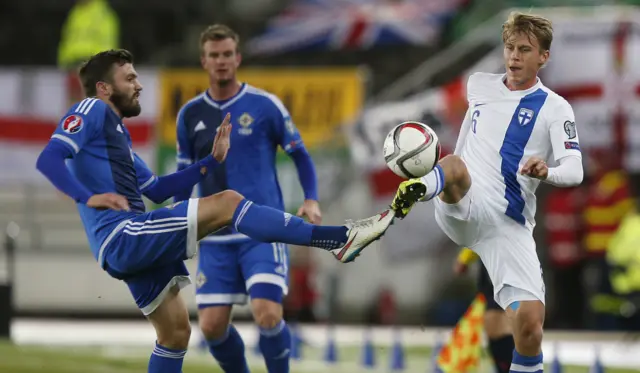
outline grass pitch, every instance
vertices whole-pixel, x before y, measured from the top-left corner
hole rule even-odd
[[[146,372],[151,347],[147,349],[136,347],[98,347],[78,346],[56,347],[14,345],[6,341],[0,341],[0,372],[7,373],[106,373],[113,372],[123,373]],[[372,370],[366,370],[360,366],[360,350],[352,348],[339,349],[339,361],[331,365],[324,363],[321,350],[310,347],[303,350],[302,360],[292,362],[291,372],[318,372],[347,373],[371,371],[378,372],[390,372],[389,358],[390,352],[388,348],[377,348],[376,367]],[[206,350],[191,349],[186,356],[183,373],[222,373]],[[431,351],[427,348],[406,348],[405,353],[405,372],[432,372]],[[247,355],[253,373],[266,373],[262,359],[248,348]],[[575,366],[564,366],[563,373],[587,373],[590,368]],[[606,373],[640,373],[640,370],[611,368],[606,368]],[[479,372],[493,372],[490,360],[484,359]]]

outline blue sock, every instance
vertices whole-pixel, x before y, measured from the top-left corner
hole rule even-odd
[[[510,370],[511,373],[543,373],[543,357],[542,353],[536,356],[526,356],[520,355],[514,348],[513,352],[513,356],[511,365]]]
[[[222,338],[215,340],[208,340],[209,349],[214,358],[215,358],[225,373],[249,373],[249,369],[245,357],[245,348],[243,340],[233,325],[229,325],[226,333]]]
[[[148,373],[182,373],[183,360],[187,350],[177,350],[168,348],[160,345],[156,342],[155,347],[151,355],[148,367]]]
[[[302,246],[312,246],[329,250],[341,247],[347,242],[347,228],[343,226],[317,226],[306,223],[303,219],[273,208],[259,205],[245,199],[238,205],[233,217],[233,225],[236,230],[258,241],[267,242],[279,242]]]
[[[289,373],[289,366],[291,347],[292,347],[290,330],[284,320],[282,320],[278,325],[271,329],[260,329],[260,336],[259,345],[264,358],[268,373]]]
[[[510,364],[509,359],[512,359],[513,353],[515,347],[514,340],[512,335],[508,334],[498,338],[493,339],[489,339],[488,344],[489,349],[491,353],[497,373],[508,373],[510,370]]]

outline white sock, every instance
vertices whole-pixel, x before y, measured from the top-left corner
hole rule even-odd
[[[427,186],[426,196],[420,201],[426,201],[430,200],[435,197],[441,193],[444,187],[445,181],[444,173],[441,166],[438,164],[431,172],[421,178],[422,182]]]

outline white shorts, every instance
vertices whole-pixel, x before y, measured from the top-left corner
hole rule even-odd
[[[436,210],[435,215],[437,223],[448,236],[457,244],[464,247],[468,247],[479,255],[488,272],[494,287],[494,296],[497,303],[506,310],[513,302],[539,300],[545,304],[545,289],[540,262],[536,252],[536,245],[530,228],[521,225],[483,201],[482,196],[473,186],[457,204],[446,204],[438,197],[434,199]]]

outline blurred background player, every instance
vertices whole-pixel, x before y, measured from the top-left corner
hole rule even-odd
[[[285,242],[306,246],[318,246],[328,250],[332,248],[344,253],[345,261],[356,256],[358,251],[382,235],[393,219],[389,211],[365,221],[357,221],[348,227],[322,227],[309,224],[282,211],[256,204],[234,191],[228,190],[206,197],[147,212],[142,199],[142,194],[157,204],[183,193],[208,176],[227,157],[231,127],[229,113],[222,120],[209,154],[194,164],[174,174],[157,178],[132,148],[130,134],[121,120],[139,115],[142,110],[139,99],[142,88],[133,65],[133,56],[126,50],[111,50],[94,55],[81,68],[80,75],[86,93],[89,97],[74,105],[60,122],[49,142],[38,158],[37,167],[56,187],[75,200],[94,256],[104,270],[112,277],[126,282],[139,308],[156,329],[157,339],[148,367],[150,373],[180,373],[190,336],[189,313],[178,291],[190,283],[189,273],[183,261],[196,255],[198,240],[226,226],[233,225],[237,231],[266,242]],[[355,236],[369,237],[363,241]],[[70,158],[69,169],[64,163]]]
[[[545,285],[533,235],[535,223],[536,199],[535,192],[541,180],[561,188],[581,184],[583,176],[582,161],[573,109],[567,101],[543,85],[537,73],[549,60],[553,31],[551,22],[543,17],[513,11],[502,26],[503,58],[506,74],[473,73],[467,81],[468,110],[459,135],[454,154],[444,157],[430,173],[419,179],[412,179],[401,183],[392,205],[400,217],[407,214],[415,202],[434,199],[436,208],[436,221],[447,235],[458,245],[470,247],[480,256],[495,287],[495,300],[507,313],[512,322],[515,345],[510,371],[533,373],[543,371],[542,341],[545,312]],[[546,162],[558,162],[558,167],[548,167]]]
[[[480,261],[479,266],[477,285],[479,292],[483,294],[487,302],[483,320],[483,324],[486,336],[488,340],[490,354],[493,360],[498,373],[505,373],[509,372],[513,351],[515,347],[511,327],[505,312],[496,302],[494,298],[494,290],[493,285],[484,265]],[[462,275],[466,273],[470,265],[479,259],[478,255],[468,248],[464,247],[459,254],[454,265],[454,272],[458,275]]]
[[[179,171],[199,161],[211,151],[212,141],[220,119],[230,112],[235,126],[231,134],[233,146],[224,164],[219,165],[199,186],[200,196],[212,195],[231,188],[263,205],[284,210],[283,197],[277,177],[276,154],[280,146],[295,162],[305,199],[297,215],[306,216],[311,223],[319,225],[321,218],[314,165],[286,108],[276,96],[237,80],[236,71],[240,64],[239,36],[225,25],[212,25],[202,32],[200,39],[202,68],[208,73],[210,88],[184,105],[177,118],[178,157],[177,162]],[[232,305],[245,303],[249,294],[255,321],[260,329],[259,345],[269,373],[289,372],[290,331],[283,318],[283,297],[288,293],[288,248],[286,244],[258,242],[240,233],[232,227],[227,227],[202,240],[200,253],[196,297],[200,326],[212,354],[226,372],[248,372],[244,343],[234,326],[230,324]],[[191,193],[184,193],[177,200],[187,199]]]

